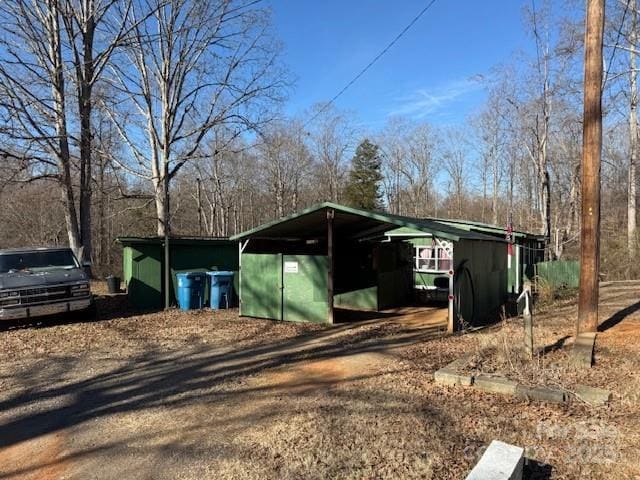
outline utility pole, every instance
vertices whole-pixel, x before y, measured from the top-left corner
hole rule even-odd
[[[587,0],[585,44],[583,140],[582,177],[581,242],[580,275],[577,333],[596,332],[598,325],[600,230],[600,178],[602,139],[602,112],[601,107],[603,72],[603,40],[604,18],[604,0]]]

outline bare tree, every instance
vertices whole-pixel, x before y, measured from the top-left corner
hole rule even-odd
[[[639,140],[638,135],[638,117],[637,113],[638,103],[637,70],[636,48],[638,40],[638,23],[637,4],[636,0],[627,0],[626,8],[629,8],[631,18],[628,37],[630,46],[628,53],[629,59],[629,147],[630,153],[629,157],[628,178],[627,207],[627,246],[630,259],[635,259],[637,251],[637,181],[636,168],[637,170]]]
[[[37,162],[37,177],[56,177],[62,194],[69,245],[82,260],[91,258],[92,248],[91,198],[92,192],[92,126],[93,90],[116,48],[120,45],[127,33],[123,23],[114,22],[112,13],[118,8],[128,9],[132,0],[46,0],[41,2],[30,0],[5,0],[0,7],[0,24],[5,34],[0,41],[0,54],[3,60],[0,70],[0,113],[8,125],[2,132],[14,147],[13,152],[3,148],[0,153],[13,157],[24,165]],[[74,104],[77,109],[77,118],[71,109]],[[79,173],[77,181],[74,177],[76,166]],[[79,188],[74,191],[75,182]]]
[[[323,190],[318,199],[327,200],[336,202],[340,200],[342,186],[349,159],[348,155],[355,142],[355,130],[348,119],[346,114],[322,104],[314,107],[314,110],[321,112],[318,118],[314,123],[313,128],[310,134],[311,146],[319,175],[322,180]]]
[[[0,116],[3,124],[2,135],[10,148],[0,147],[3,157],[12,158],[24,168],[33,163],[38,163],[30,180],[45,178],[56,178],[60,187],[69,244],[74,251],[82,256],[82,238],[73,186],[71,148],[72,137],[69,131],[67,88],[63,51],[60,4],[55,0],[47,0],[40,2],[25,0],[8,0],[0,4],[0,24],[3,34],[0,38],[0,45],[3,60],[0,64]]]
[[[435,158],[439,147],[439,139],[431,127],[426,124],[420,124],[411,129],[406,137],[408,152],[406,159],[401,165],[401,170],[405,178],[407,195],[412,208],[409,213],[417,217],[423,216],[434,215],[436,211],[437,194],[433,184],[434,179],[438,172],[439,166]]]
[[[541,226],[541,233],[545,238],[548,246],[551,232],[551,191],[548,163],[548,155],[549,133],[551,113],[550,58],[550,50],[548,33],[541,34],[536,9],[531,11],[532,19],[532,28],[536,46],[536,68],[540,87],[539,96],[534,104],[534,120],[530,130],[529,142],[524,143],[527,151],[535,166],[538,182],[538,204]]]
[[[383,192],[389,209],[392,213],[419,216],[433,215],[437,209],[436,201],[437,197],[437,192],[433,182],[439,170],[439,165],[435,157],[439,154],[440,139],[432,127],[424,123],[416,123],[408,119],[400,117],[394,117],[389,120],[376,140],[382,155]]]
[[[223,126],[238,136],[249,129],[256,128],[268,119],[266,112],[272,101],[279,100],[284,83],[283,73],[278,65],[278,47],[269,35],[268,12],[255,7],[255,2],[242,0],[218,0],[206,2],[191,0],[150,0],[142,4],[136,4],[127,14],[127,23],[133,32],[133,37],[118,65],[112,69],[112,81],[121,98],[118,110],[110,112],[112,119],[130,152],[129,160],[119,162],[130,173],[151,181],[154,191],[158,235],[162,236],[169,231],[169,182],[186,163],[203,157],[201,146],[213,128]]]
[[[445,135],[445,142],[443,154],[443,158],[444,168],[448,175],[449,179],[449,189],[455,201],[455,212],[454,214],[456,218],[464,218],[463,209],[463,203],[465,195],[465,185],[468,181],[467,162],[467,152],[465,148],[467,143],[462,132],[450,130]]]
[[[274,125],[265,131],[257,148],[265,180],[269,192],[274,198],[276,216],[281,217],[297,209],[300,197],[300,189],[306,177],[309,173],[312,160],[308,149],[304,142],[302,126],[296,123]]]

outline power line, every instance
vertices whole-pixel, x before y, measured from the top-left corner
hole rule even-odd
[[[431,7],[437,0],[431,0],[411,21],[383,50],[379,53],[352,79],[328,102],[323,105],[308,121],[303,124],[302,129],[306,128],[311,123],[328,108],[332,104],[365,73],[409,30]]]
[[[619,46],[620,39],[630,4],[630,0],[626,2],[621,22],[617,31],[616,40],[614,45],[609,59],[607,68],[605,72],[605,77],[603,83],[603,90],[605,87],[609,76],[616,51]]]

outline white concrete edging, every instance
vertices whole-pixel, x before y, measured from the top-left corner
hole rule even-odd
[[[522,448],[499,441],[493,440],[479,461],[466,478],[466,480],[522,480],[524,461],[524,449]]]

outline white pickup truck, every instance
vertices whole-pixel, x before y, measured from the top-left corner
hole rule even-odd
[[[0,250],[0,320],[30,318],[69,312],[84,311],[92,317],[95,313],[95,305],[90,290],[89,279],[70,248],[36,248],[26,249]]]

